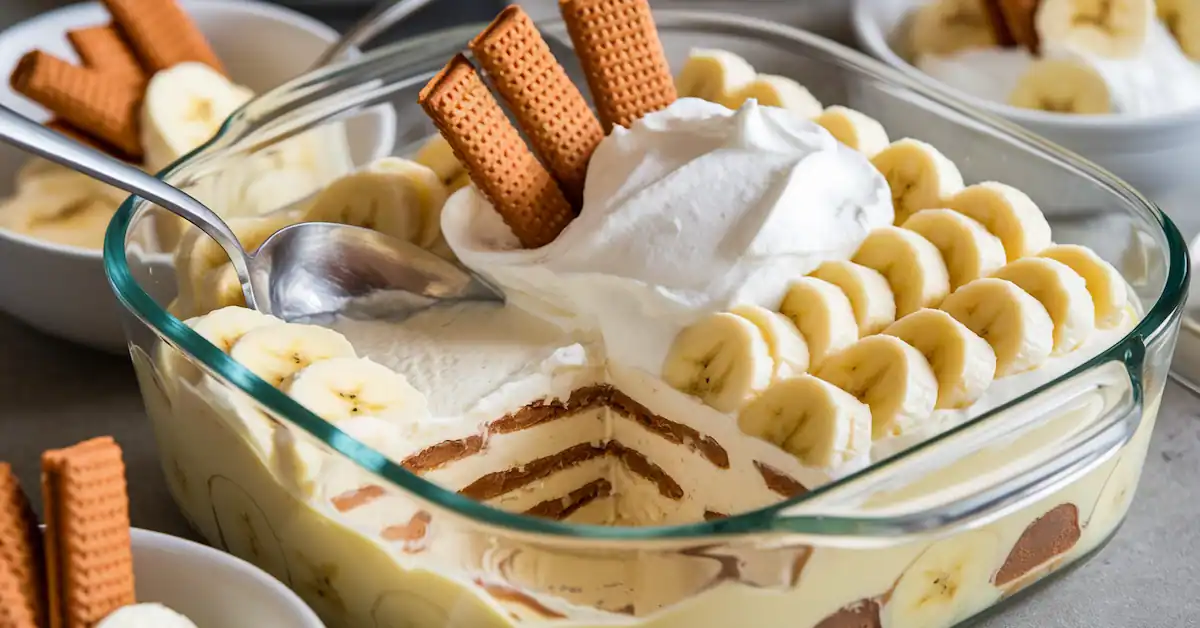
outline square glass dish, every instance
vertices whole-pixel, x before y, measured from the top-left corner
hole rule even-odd
[[[1170,221],[1137,192],[1075,155],[920,85],[861,54],[793,28],[723,13],[656,11],[661,38],[675,69],[696,45],[739,53],[761,72],[793,77],[824,103],[846,105],[879,120],[893,138],[912,136],[933,144],[958,165],[967,181],[998,180],[1017,186],[1043,207],[1086,206],[1106,217],[1103,230],[1053,223],[1055,242],[1087,245],[1123,272],[1139,319],[1129,332],[1075,367],[940,435],[837,481],[783,498],[768,507],[671,526],[600,526],[564,519],[571,496],[563,494],[557,518],[475,500],[432,483],[313,413],[251,372],[177,318],[177,265],[162,244],[169,215],[135,197],[122,206],[106,234],[105,259],[112,287],[126,309],[125,330],[172,494],[191,523],[208,541],[266,569],[303,596],[330,626],[496,627],[525,625],[690,627],[748,625],[763,627],[950,626],[977,615],[1099,549],[1123,521],[1142,470],[1176,337],[1188,279],[1187,247]],[[483,28],[479,24],[420,37],[293,81],[253,101],[229,120],[218,137],[163,173],[163,178],[235,217],[238,194],[261,157],[301,133],[332,133],[395,114],[375,150],[349,150],[358,167],[381,152],[409,156],[434,130],[417,104],[417,93],[443,64]],[[544,31],[567,41],[562,23],[546,23]]]

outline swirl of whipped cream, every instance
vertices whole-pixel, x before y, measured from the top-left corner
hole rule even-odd
[[[793,278],[806,274],[828,259],[847,259],[871,229],[892,223],[893,211],[888,184],[864,156],[839,143],[824,129],[787,111],[748,102],[737,111],[689,97],[640,120],[627,129],[617,127],[596,149],[589,165],[581,214],[548,246],[525,251],[488,202],[472,186],[458,191],[443,209],[442,226],[447,242],[463,263],[502,286],[511,304],[570,329],[601,334],[608,359],[657,374],[675,333],[704,315],[746,302],[776,308]]]

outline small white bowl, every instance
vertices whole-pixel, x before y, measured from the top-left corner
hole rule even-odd
[[[296,594],[265,572],[245,561],[213,548],[176,537],[140,529],[132,529],[131,534],[137,599],[139,603],[159,603],[187,617],[199,627],[254,628],[275,626],[293,628],[320,628],[324,626],[317,616]]]
[[[0,228],[0,304],[1,310],[48,334],[105,351],[125,354],[128,348],[120,325],[121,309],[107,284],[101,251],[50,243]],[[234,81],[261,93],[305,72],[325,49],[339,37],[336,31],[316,20],[284,7],[251,0],[183,0],[183,4],[222,60]],[[78,60],[65,35],[68,30],[107,23],[112,19],[98,2],[85,2],[50,11],[0,32],[0,102],[35,120],[46,120],[48,112],[11,90],[7,78],[20,57],[36,47],[70,60]],[[366,135],[374,143],[394,141],[394,111],[389,108],[376,119],[378,127],[360,135],[357,128],[349,139],[355,155],[391,151],[389,146],[358,146]],[[0,143],[0,193],[11,194],[15,174],[30,156]]]
[[[1136,117],[1117,115],[1065,115],[1025,109],[979,98],[947,86],[914,67],[893,48],[895,38],[913,10],[932,0],[854,0],[852,21],[860,46],[874,56],[930,86],[951,92],[978,107],[1016,123],[1099,164],[1152,198],[1158,199],[1184,188],[1197,186],[1195,165],[1200,159],[1200,109],[1156,116]]]

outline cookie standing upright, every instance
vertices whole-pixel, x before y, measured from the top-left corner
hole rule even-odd
[[[481,33],[470,44],[470,49],[527,136],[535,153],[541,158],[575,208],[581,204],[587,167],[591,155],[604,136],[601,126],[581,93],[559,63],[527,14],[516,5],[507,8]]]
[[[9,464],[0,463],[0,628],[32,628],[45,625],[46,605],[43,583],[43,560],[41,536],[32,508]]]
[[[646,114],[666,108],[677,99],[676,87],[647,0],[560,0],[560,10],[588,81],[604,131],[609,133],[614,125],[627,127]]]
[[[110,436],[87,441],[66,449],[45,452],[42,459],[43,471],[42,483],[46,522],[46,558],[51,628],[89,628],[117,609],[135,603],[134,579],[125,471],[121,450]]]
[[[552,242],[573,218],[572,208],[556,182],[528,147],[466,57],[460,54],[453,58],[420,92],[419,102],[467,169],[474,184],[490,202],[526,248],[537,248]]]

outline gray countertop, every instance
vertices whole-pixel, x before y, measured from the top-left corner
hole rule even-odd
[[[1002,612],[978,624],[989,628],[1016,627],[1158,628],[1200,625],[1200,560],[1200,428],[1200,406],[1193,395],[1174,383],[1168,385],[1145,470],[1128,520],[1112,542],[1092,560],[1052,584],[1014,602]],[[131,495],[131,516],[133,525],[196,539],[171,502],[156,457],[156,450],[129,359],[106,356],[43,336],[0,315],[0,459],[12,462],[29,492],[38,492],[39,452],[97,435],[112,434],[125,449]],[[53,0],[8,0],[0,3],[0,27],[64,3]],[[843,36],[845,0],[810,0],[820,26]]]

